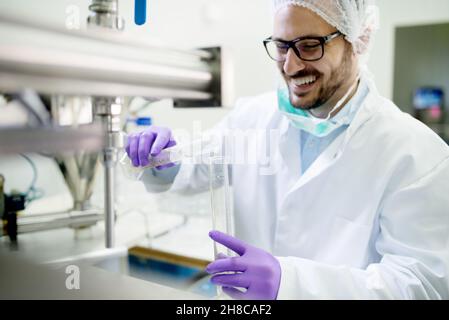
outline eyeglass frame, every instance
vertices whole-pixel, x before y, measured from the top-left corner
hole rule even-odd
[[[329,35],[320,37],[300,37],[295,39],[291,41],[279,40],[273,40],[272,36],[268,38],[263,41],[266,51],[268,55],[273,61],[280,62],[285,62],[287,59],[281,60],[277,60],[272,57],[269,52],[267,45],[271,42],[279,42],[288,46],[286,56],[290,48],[293,50],[297,57],[303,61],[310,62],[314,62],[322,59],[325,53],[324,45],[344,34],[337,30]],[[304,40],[318,40],[320,43],[322,51],[321,57],[311,60],[307,59],[303,59],[300,52],[296,46],[296,42],[297,43]]]

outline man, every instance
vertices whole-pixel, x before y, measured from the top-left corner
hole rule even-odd
[[[215,231],[210,233],[211,238],[236,252],[236,257],[222,257],[207,267],[214,283],[222,286],[228,295],[240,299],[449,299],[449,198],[445,191],[449,189],[449,148],[436,134],[419,122],[401,111],[390,101],[379,95],[373,82],[364,70],[362,60],[366,54],[376,27],[372,18],[373,9],[368,0],[275,0],[274,35],[264,42],[268,54],[277,63],[286,85],[275,94],[270,93],[237,104],[234,111],[218,126],[218,130],[279,130],[280,137],[270,161],[278,168],[271,174],[260,174],[260,165],[248,164],[231,165],[237,239]],[[127,150],[135,165],[145,165],[149,153],[156,156],[163,148],[175,144],[169,129],[153,127],[146,132],[131,137]],[[182,166],[169,169],[177,177],[168,179],[177,190],[193,190],[199,186],[202,170]],[[156,171],[147,173],[145,180],[148,190],[153,190],[157,180],[169,177]]]

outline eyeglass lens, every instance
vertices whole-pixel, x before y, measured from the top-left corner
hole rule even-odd
[[[317,60],[321,58],[323,54],[323,47],[320,41],[315,39],[305,39],[295,43],[295,46],[298,52],[295,52],[302,60],[309,61]],[[267,43],[267,51],[271,58],[277,61],[285,61],[289,49],[288,45],[282,42],[278,41],[271,41]]]

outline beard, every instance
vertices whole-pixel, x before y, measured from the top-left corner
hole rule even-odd
[[[326,104],[336,93],[351,77],[352,64],[351,61],[351,54],[347,46],[345,52],[342,62],[339,67],[331,71],[330,79],[326,83],[322,83],[319,87],[317,97],[308,103],[299,105],[294,103],[293,95],[295,96],[289,86],[289,91],[290,103],[296,108],[304,110],[314,110]],[[323,74],[312,68],[307,68],[288,78],[292,79],[310,76],[316,76],[318,81],[319,79],[323,79]],[[284,78],[285,80],[285,73]]]

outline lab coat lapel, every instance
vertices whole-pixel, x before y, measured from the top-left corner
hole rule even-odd
[[[281,129],[280,148],[280,152],[285,165],[287,166],[288,178],[288,194],[299,188],[318,175],[328,167],[329,167],[336,158],[337,152],[343,141],[343,137],[345,134],[340,135],[316,160],[308,170],[301,176],[302,169],[301,169],[300,144],[300,131],[288,123],[286,128]]]
[[[375,104],[379,103],[377,91],[373,88],[370,88],[368,95],[364,101],[358,113],[354,119],[352,125],[347,130],[334,140],[334,142],[325,150],[322,153],[314,162],[310,167],[297,181],[289,190],[288,195],[303,187],[310,181],[318,176],[334,164],[340,157],[351,138],[360,127],[367,121],[368,121],[373,114],[375,108]],[[299,142],[297,142],[297,148],[299,148]],[[298,151],[296,157],[298,157],[300,153]],[[291,152],[289,156],[292,156]]]
[[[281,125],[280,132],[280,137],[279,150],[284,163],[287,167],[288,182],[288,190],[292,187],[301,176],[301,160],[299,156],[300,154],[300,140],[299,130],[290,125],[289,121],[285,118],[284,118]]]
[[[301,187],[307,183],[312,179],[316,177],[328,168],[339,158],[341,154],[341,150],[346,137],[347,132],[344,132],[333,141],[319,156],[308,169],[292,188],[291,192]]]

